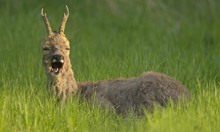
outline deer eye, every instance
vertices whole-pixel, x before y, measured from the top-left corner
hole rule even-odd
[[[70,48],[65,48],[66,50],[70,50]]]
[[[47,48],[43,48],[44,51],[46,51],[50,49],[46,47]]]

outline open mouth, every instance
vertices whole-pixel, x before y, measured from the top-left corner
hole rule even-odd
[[[51,64],[52,68],[51,69],[51,73],[54,73],[55,75],[59,75],[59,73],[61,73],[64,62],[63,60],[58,60],[60,61],[54,60],[53,60]]]

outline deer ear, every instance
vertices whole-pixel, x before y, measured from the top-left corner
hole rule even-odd
[[[64,16],[60,26],[59,33],[64,35],[65,27],[67,21],[69,16],[69,10],[67,4],[66,6],[66,13],[64,13]]]
[[[43,20],[46,27],[47,32],[49,36],[53,34],[53,32],[48,19],[47,18],[46,13],[43,12],[43,7],[41,11],[41,16]]]

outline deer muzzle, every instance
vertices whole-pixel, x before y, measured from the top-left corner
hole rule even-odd
[[[51,67],[52,67],[50,73],[51,71],[52,75],[59,75],[62,71],[62,70],[64,63],[64,57],[62,55],[56,54],[52,56]]]

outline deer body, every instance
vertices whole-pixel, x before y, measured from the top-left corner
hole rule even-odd
[[[155,104],[164,108],[170,99],[175,103],[179,101],[183,96],[187,97],[189,96],[189,92],[181,83],[174,79],[166,75],[160,73],[152,72],[147,72],[140,76],[135,78],[122,78],[110,80],[105,80],[97,82],[91,82],[77,83],[73,73],[72,68],[69,57],[69,51],[70,47],[69,42],[64,33],[65,25],[69,15],[68,7],[66,6],[67,12],[64,16],[63,20],[61,24],[59,32],[52,32],[50,25],[45,13],[44,14],[42,8],[41,15],[45,24],[48,34],[48,36],[43,40],[42,45],[43,53],[43,57],[42,61],[46,71],[47,79],[48,77],[47,86],[48,90],[53,94],[58,97],[58,100],[65,100],[69,95],[73,96],[77,93],[84,97],[89,101],[95,95],[95,102],[102,107],[107,108],[112,108],[116,109],[120,113],[126,113],[129,109],[136,113],[140,113],[142,106],[152,111]]]
[[[100,81],[95,83],[90,82],[78,84],[79,90],[81,89],[81,94],[89,101],[94,94],[96,100],[97,98],[97,103],[102,107],[110,107],[115,108],[120,113],[126,113],[129,109],[137,113],[141,113],[141,107],[145,106],[144,107],[151,111],[152,111],[155,105],[165,107],[167,103],[171,100],[176,104],[184,95],[187,99],[189,96],[189,92],[181,83],[170,77],[164,74],[153,72],[147,72],[136,78],[121,78],[117,79]]]

